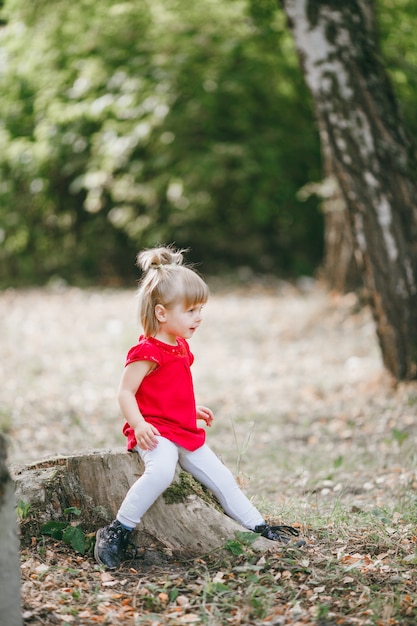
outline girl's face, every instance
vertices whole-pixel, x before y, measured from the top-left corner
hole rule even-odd
[[[196,304],[186,308],[183,303],[178,303],[168,308],[162,305],[155,306],[155,314],[160,324],[159,330],[156,336],[157,339],[169,344],[176,345],[176,337],[181,337],[185,339],[191,338],[199,326],[202,320],[202,314],[203,304]]]

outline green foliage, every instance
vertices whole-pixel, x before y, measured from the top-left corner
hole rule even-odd
[[[283,16],[274,3],[264,1],[262,7],[235,0],[225,5],[217,0],[200,3],[136,0],[121,3],[59,0],[53,4],[7,0],[3,14],[8,23],[1,33],[3,60],[1,73],[0,132],[3,148],[0,158],[0,235],[2,242],[0,280],[6,282],[44,281],[56,274],[72,281],[132,277],[134,253],[141,247],[168,240],[192,249],[209,273],[249,263],[255,270],[295,273],[311,271],[321,256],[322,220],[314,201],[303,203],[296,198],[296,191],[312,177],[318,177],[318,141],[308,97]]]
[[[5,0],[0,15],[0,142],[0,285],[42,283],[55,276],[79,283],[133,280],[135,252],[142,247],[173,241],[178,245],[191,248],[191,260],[203,261],[203,272],[209,274],[247,265],[255,271],[295,275],[312,272],[322,257],[323,221],[314,196],[303,202],[296,194],[307,182],[320,179],[319,141],[310,100],[282,11],[274,0],[206,0],[202,3],[173,0],[80,1]],[[377,0],[383,53],[413,135],[417,133],[415,117],[417,46],[411,29],[416,10],[410,1]]]
[[[69,545],[76,551],[82,554],[85,554],[87,546],[86,537],[79,525],[72,525],[69,521],[62,522],[51,520],[41,527],[41,534],[48,535],[55,539],[60,540]],[[72,514],[78,516],[82,513],[80,510],[74,507],[70,507],[64,511],[68,515]]]
[[[20,520],[24,520],[28,518],[29,516],[31,505],[28,503],[26,503],[20,499],[19,499],[16,506],[16,510],[18,517]]]
[[[225,548],[229,551],[235,556],[238,556],[244,553],[246,549],[250,546],[259,538],[258,534],[251,532],[239,531],[235,531],[235,539],[231,540],[227,540],[225,544]]]
[[[417,18],[417,4],[409,0],[377,0],[377,14],[383,58],[400,102],[402,110],[412,137],[416,140],[417,136],[417,121],[415,113],[417,106],[417,48],[414,25]]]
[[[406,432],[398,429],[397,428],[393,428],[392,430],[392,434],[393,438],[398,444],[400,447],[409,437],[409,433]]]

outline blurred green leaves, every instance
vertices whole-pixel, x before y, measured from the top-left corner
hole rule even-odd
[[[415,113],[417,106],[417,47],[415,33],[415,26],[417,18],[417,5],[411,0],[377,0],[377,15],[384,60],[391,77],[410,131],[415,141],[417,136],[417,118]]]
[[[320,179],[319,142],[310,101],[282,12],[275,0],[187,1],[183,0],[71,1],[6,0],[1,14],[6,26],[0,27],[0,285],[42,283],[57,275],[77,284],[132,281],[136,250],[165,241],[191,248],[191,260],[202,261],[202,272],[209,274],[249,265],[254,271],[295,275],[314,271],[321,258],[324,226],[315,198],[302,202],[296,193],[306,182]]]

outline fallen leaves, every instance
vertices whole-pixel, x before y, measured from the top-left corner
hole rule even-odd
[[[192,341],[196,360],[193,367],[197,393],[216,409],[216,421],[209,433],[211,444],[233,470],[239,455],[239,468],[245,475],[244,489],[292,520],[295,509],[308,544],[301,552],[285,548],[262,558],[248,556],[249,547],[226,563],[212,563],[204,558],[162,569],[139,561],[116,572],[103,572],[88,554],[83,558],[49,537],[34,538],[31,547],[22,552],[22,585],[23,619],[27,626],[77,625],[175,626],[181,624],[298,626],[416,626],[417,536],[415,520],[417,481],[414,452],[417,441],[417,388],[415,383],[393,384],[383,371],[370,311],[359,306],[353,294],[335,298],[318,288],[307,295],[286,284],[276,288],[214,293],[206,307],[206,321]],[[16,463],[86,447],[112,447],[123,443],[114,393],[128,346],[136,339],[134,300],[132,291],[87,291],[68,289],[56,294],[49,290],[7,291],[0,295],[0,312],[6,328],[1,337],[3,384],[0,391],[4,414],[13,416],[9,459]],[[247,443],[248,424],[255,422],[256,427]]]
[[[391,563],[387,561],[384,565],[384,559],[388,559],[390,555],[389,553],[385,553],[373,558],[369,555],[363,554],[344,555],[340,560],[342,564],[346,566],[344,571],[348,572],[353,569],[358,569],[363,572],[368,572],[378,570],[382,572],[389,572],[391,567]],[[391,552],[391,557],[394,555]]]
[[[22,569],[24,607],[23,618],[26,625],[75,624],[79,626],[125,624],[153,626],[207,623],[215,625],[315,626],[320,623],[348,626],[415,626],[417,619],[417,601],[416,596],[417,570],[405,557],[415,555],[415,543],[403,537],[403,559],[400,565],[395,541],[388,534],[384,539],[385,543],[392,541],[390,549],[371,554],[359,549],[369,544],[374,531],[372,527],[350,528],[351,539],[341,544],[336,530],[323,531],[302,550],[286,547],[260,557],[247,548],[244,554],[218,563],[207,558],[183,563],[174,559],[164,567],[147,566],[145,561],[138,559],[132,565],[113,572],[104,571],[89,557],[82,559],[63,544],[52,543],[51,539],[43,539],[38,545],[23,552]]]

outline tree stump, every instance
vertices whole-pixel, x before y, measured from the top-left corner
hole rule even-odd
[[[23,544],[31,540],[32,536],[39,535],[41,526],[50,520],[67,521],[68,517],[64,510],[76,506],[81,512],[79,519],[82,530],[87,533],[95,531],[115,518],[117,511],[129,488],[143,474],[144,465],[138,454],[121,451],[96,450],[67,456],[52,457],[14,470],[17,502],[21,501],[28,513],[21,523],[21,540]],[[224,513],[213,496],[187,473],[177,467],[173,483],[157,500],[144,516],[133,539],[139,547],[147,547],[151,541],[184,556],[196,556],[223,549],[227,540],[235,538],[235,532],[246,530]],[[256,550],[267,550],[272,547],[272,542],[259,537],[253,545]]]

